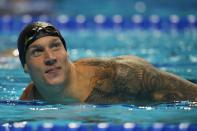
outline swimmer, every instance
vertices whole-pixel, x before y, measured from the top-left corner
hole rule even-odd
[[[80,59],[74,62],[70,60],[67,50],[66,43],[59,30],[49,23],[43,22],[35,22],[27,25],[20,34],[18,40],[18,45],[19,57],[25,73],[29,74],[32,81],[25,89],[19,100],[40,100],[52,103],[65,103],[69,100],[73,100],[73,102],[100,104],[105,104],[128,103],[134,104],[158,102],[169,102],[185,100],[193,101],[197,101],[197,85],[191,82],[170,73],[159,70],[143,59],[133,56],[121,56],[109,58],[88,58]]]

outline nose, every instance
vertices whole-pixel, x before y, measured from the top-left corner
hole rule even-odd
[[[54,65],[57,61],[57,59],[56,58],[50,50],[46,50],[45,52],[45,56],[44,63],[47,65]]]

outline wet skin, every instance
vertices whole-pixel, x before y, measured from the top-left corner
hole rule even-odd
[[[70,78],[68,77],[70,73],[69,70],[69,66],[70,66],[69,62],[67,58],[67,53],[64,48],[63,45],[58,37],[47,36],[39,39],[32,43],[28,48],[26,55],[26,63],[24,67],[25,72],[29,74],[31,78],[34,82],[37,87],[36,89],[37,89],[41,95],[45,97],[43,98],[48,98],[52,97],[49,95],[53,95],[54,97],[59,94],[59,95],[65,90],[64,88],[68,83]]]
[[[133,56],[122,56],[111,58],[90,58],[82,59],[72,62],[69,60],[67,52],[64,48],[63,45],[58,37],[49,36],[43,37],[33,42],[28,48],[26,58],[25,70],[31,77],[33,83],[28,86],[21,97],[21,100],[44,100],[55,103],[64,103],[66,98],[73,98],[81,102],[92,103],[133,103],[166,102],[180,100],[188,100],[197,101],[197,85],[181,78],[170,73],[164,72],[157,69],[143,59]]]

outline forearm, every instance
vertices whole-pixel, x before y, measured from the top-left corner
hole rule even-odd
[[[149,67],[145,69],[143,75],[143,83],[144,89],[151,93],[153,100],[160,101],[165,101],[184,100],[188,100],[197,101],[197,85],[179,77],[170,73],[164,72],[156,69],[152,67]]]

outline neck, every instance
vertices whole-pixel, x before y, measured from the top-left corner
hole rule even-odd
[[[45,100],[52,103],[68,103],[70,101],[74,102],[73,101],[73,100],[76,101],[76,97],[74,95],[72,90],[73,90],[74,83],[77,82],[76,79],[77,74],[76,76],[75,66],[74,66],[71,61],[67,66],[69,66],[68,68],[69,70],[66,75],[66,78],[63,83],[62,83],[58,85],[48,85],[36,83],[35,84],[39,92],[43,98]],[[42,87],[45,86],[45,88]]]
[[[69,88],[66,89],[69,89],[69,93],[72,97],[77,99],[81,101],[82,102],[86,99],[92,90],[92,88],[90,86],[90,78],[92,77],[92,73],[89,73],[88,70],[84,71],[85,69],[84,67],[76,64],[72,64],[72,71],[74,71],[70,74],[72,74],[71,79],[71,83]],[[94,76],[94,73],[93,74]]]
[[[65,84],[64,86],[65,86],[64,94],[66,95],[66,94],[71,97],[75,99],[77,99],[81,101],[82,101],[82,99],[83,93],[79,90],[81,90],[83,86],[82,81],[83,83],[84,79],[83,80],[80,78],[83,78],[81,74],[78,70],[76,66],[73,64],[71,64],[71,70],[69,80],[69,84]]]

